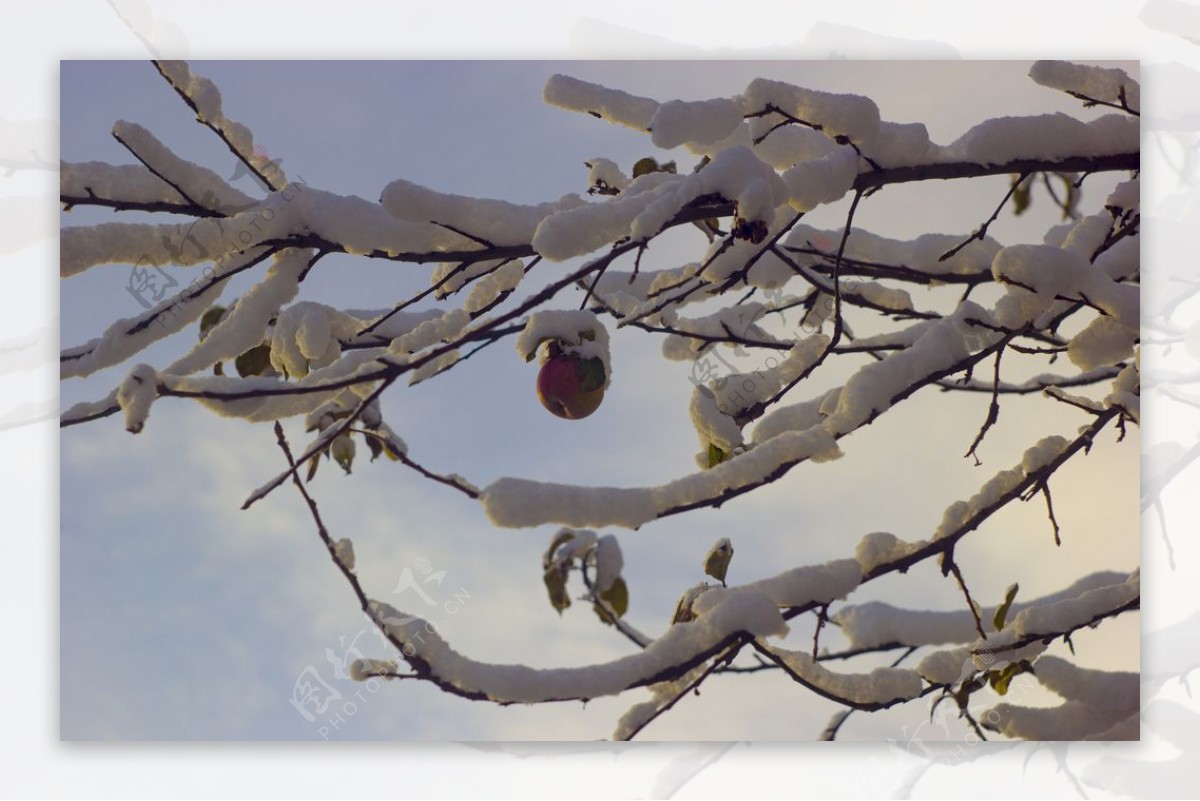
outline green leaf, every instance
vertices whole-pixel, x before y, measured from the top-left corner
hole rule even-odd
[[[554,553],[564,544],[571,541],[575,536],[573,531],[567,528],[563,528],[556,534],[544,555],[543,560],[544,568],[548,569],[554,561]]]
[[[1007,615],[1017,594],[1020,584],[1014,583],[1007,589],[1003,603],[997,608],[993,618],[994,627],[998,631],[1004,628]]]
[[[371,453],[371,461],[374,462],[385,450],[380,438],[376,435],[364,433],[363,437]]]
[[[571,602],[566,590],[566,584],[568,565],[564,563],[552,565],[544,571],[544,581],[551,604],[561,617],[562,611],[569,607]]]
[[[1063,205],[1063,214],[1062,218],[1064,221],[1072,219],[1077,207],[1080,195],[1080,190],[1075,186],[1075,182],[1071,174],[1059,172],[1054,174],[1063,182],[1066,195]]]
[[[1031,181],[1026,180],[1014,191],[1013,196],[1014,205],[1013,210],[1014,216],[1019,216],[1025,212],[1030,206],[1031,202]],[[1013,184],[1015,184],[1023,178],[1019,175],[1013,177]]]
[[[722,537],[709,551],[705,562],[704,573],[716,579],[724,585],[728,568],[734,552],[730,540]]]
[[[660,171],[660,167],[658,163],[654,158],[649,157],[645,157],[635,162],[632,172],[633,178],[637,178],[643,175]]]
[[[699,596],[711,588],[708,582],[702,582],[688,590],[679,598],[672,620],[672,624],[689,622],[694,620],[698,617],[693,610],[693,605]]]
[[[356,447],[353,441],[350,437],[349,433],[343,433],[334,439],[330,447],[330,451],[333,458],[342,468],[347,474],[351,473],[351,467],[354,459]]]
[[[590,392],[604,387],[606,380],[606,375],[603,362],[599,357],[588,359],[580,359],[578,370],[580,379],[581,391]]]
[[[709,466],[711,468],[725,461],[729,458],[730,455],[714,444],[710,443],[707,451]]]
[[[616,615],[619,618],[624,616],[628,609],[629,601],[628,587],[622,577],[617,577],[609,588],[609,589],[599,594],[602,600],[603,599]]]
[[[1006,695],[1013,678],[1031,670],[1031,663],[1027,660],[1022,660],[1018,662],[1009,664],[999,671],[993,671],[988,674],[988,681],[990,686],[998,695]]]
[[[210,329],[219,323],[226,312],[226,307],[215,305],[205,311],[200,320],[199,325],[199,340],[204,340]]]
[[[234,364],[240,377],[244,377],[261,375],[271,368],[270,354],[272,349],[269,344],[264,343],[248,350],[237,357]]]

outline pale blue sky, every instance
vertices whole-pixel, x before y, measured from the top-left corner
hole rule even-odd
[[[305,721],[288,702],[296,676],[312,665],[349,697],[364,686],[332,681],[325,648],[341,653],[365,626],[349,592],[324,553],[299,498],[287,486],[246,513],[240,501],[282,465],[269,427],[222,419],[192,404],[168,398],[156,405],[144,432],[133,438],[115,416],[62,432],[61,579],[62,737],[70,739],[321,739],[320,722]],[[1075,102],[1024,78],[1029,64],[794,62],[601,63],[597,62],[197,62],[192,68],[218,83],[228,115],[245,123],[291,176],[323,189],[375,200],[386,183],[400,177],[450,192],[536,203],[586,189],[583,159],[605,155],[626,166],[654,150],[640,134],[542,105],[540,88],[558,71],[660,99],[732,95],[757,75],[876,99],[886,120],[926,122],[935,141],[946,144],[984,116],[1061,110],[1086,117]],[[702,555],[717,537],[731,536],[737,551],[730,579],[747,581],[789,566],[851,556],[859,536],[882,528],[908,540],[928,536],[948,503],[968,495],[1040,437],[1083,422],[1067,410],[1012,404],[983,449],[985,468],[960,459],[986,412],[986,398],[921,397],[847,440],[839,463],[801,466],[776,485],[726,506],[619,533],[632,594],[630,618],[652,634],[662,630],[680,592],[701,578]],[[534,371],[504,341],[434,382],[388,393],[384,414],[420,461],[483,485],[504,474],[611,486],[656,483],[691,472],[697,444],[686,413],[689,367],[660,359],[657,338],[623,332],[614,336],[614,385],[597,415],[575,424],[549,417],[533,398]],[[312,486],[333,532],[354,538],[367,591],[385,598],[403,569],[421,557],[448,573],[440,601],[463,589],[471,600],[435,619],[458,650],[485,661],[525,661],[547,667],[613,658],[629,648],[580,604],[559,619],[544,598],[539,559],[554,527],[514,532],[492,528],[477,505],[392,463],[368,464],[363,453],[350,478],[326,464]],[[1096,569],[1128,570],[1137,565],[1137,432],[1119,448],[1107,442],[1083,465],[1064,470],[1055,494],[1066,542],[1055,552],[1041,506],[1012,510],[959,552],[977,593],[991,601],[1018,578],[1028,599]],[[61,156],[65,161],[131,161],[109,132],[117,118],[142,123],[179,154],[230,177],[235,160],[146,62],[63,62]],[[572,706],[502,709],[445,696],[432,687],[406,682],[388,685],[358,705],[336,739],[591,739],[608,736],[619,713],[641,695]],[[646,732],[651,737],[812,739],[833,708],[774,675],[716,680]],[[987,216],[1004,191],[1004,178],[884,192],[864,204],[857,220],[865,229],[898,238],[932,230],[965,234]],[[429,267],[328,257],[304,284],[301,297],[349,307],[384,306],[427,284]],[[62,287],[62,345],[95,337],[112,319],[141,311],[125,290],[128,268],[112,264],[68,280]],[[956,587],[928,566],[863,588],[852,602],[885,597],[920,606],[961,608]],[[1087,663],[1136,668],[1135,618],[1104,627],[1134,648],[1113,654],[1081,634],[1076,643]],[[100,397],[119,381],[127,365],[62,385],[62,405]],[[877,739],[899,731],[905,712],[853,718],[846,737]],[[1038,220],[1005,217],[991,230],[1005,245],[1039,236]],[[647,256],[646,268],[699,257],[698,235]],[[136,358],[161,365],[192,341],[191,329]],[[140,217],[78,208],[63,225]],[[564,267],[543,263],[517,291],[521,298]],[[812,215],[814,226],[837,226],[845,202]],[[1088,180],[1090,209],[1103,200],[1105,176]],[[367,655],[388,655],[369,633],[357,642]],[[1102,481],[1107,506],[1082,501]],[[185,284],[193,273],[178,267],[169,272]]]

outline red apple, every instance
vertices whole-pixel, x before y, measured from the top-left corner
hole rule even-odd
[[[605,374],[602,360],[598,358],[583,359],[577,354],[552,353],[544,360],[536,382],[538,398],[550,412],[562,418],[574,420],[589,416],[599,407],[604,395]]]

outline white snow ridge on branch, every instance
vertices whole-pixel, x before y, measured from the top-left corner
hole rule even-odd
[[[614,739],[633,739],[708,681],[736,682],[742,672],[770,672],[779,692],[798,692],[838,711],[825,738],[876,710],[907,705],[915,719],[953,699],[962,735],[1036,739],[1126,739],[1137,736],[1137,673],[1099,671],[1074,657],[1072,637],[1110,636],[1107,621],[1140,609],[1140,567],[1127,563],[1086,575],[1070,572],[1079,541],[1118,533],[1079,531],[1081,495],[1058,471],[1085,471],[1091,451],[1127,454],[1140,419],[1139,86],[1125,71],[1042,60],[1029,77],[1100,112],[1040,114],[997,108],[948,144],[933,143],[925,123],[884,120],[877,101],[757,77],[731,96],[660,100],[558,74],[545,81],[543,102],[641,138],[647,155],[631,164],[599,153],[544,203],[464,196],[388,174],[377,202],[289,180],[245,125],[226,116],[218,87],[180,61],[155,64],[168,84],[261,184],[261,198],[244,194],[211,169],[183,160],[146,127],[117,120],[112,133],[135,163],[63,162],[59,176],[62,207],[136,213],[134,220],[62,225],[60,271],[65,295],[114,266],[188,268],[197,278],[60,354],[62,380],[105,382],[61,415],[64,428],[122,413],[126,431],[154,438],[153,404],[191,399],[221,416],[273,422],[284,463],[244,500],[246,509],[289,482],[307,508],[320,541],[389,652],[350,662],[350,678],[428,681],[449,695],[503,705],[583,701],[644,689],[615,723]],[[362,584],[374,565],[368,539],[339,536],[313,499],[322,455],[355,477],[370,468],[397,482],[428,482],[428,503],[466,502],[495,528],[495,542],[468,549],[474,559],[527,534],[502,531],[556,524],[539,569],[558,625],[574,625],[573,601],[587,606],[625,651],[592,664],[537,668],[460,654],[434,620],[404,613]],[[455,449],[419,454],[419,394],[493,356],[504,369],[523,368],[506,348],[484,350],[506,338],[526,362],[540,357],[537,390],[560,404],[523,443],[559,438],[562,425],[602,432],[628,451],[590,466],[598,471],[640,457],[668,460],[671,478],[629,486],[616,471],[598,486],[573,484],[569,475],[505,475],[538,463],[524,454],[485,454],[452,470],[490,472],[483,488],[440,465]],[[700,444],[695,456],[651,453],[659,420],[617,421],[599,398],[635,399],[644,359],[656,356],[653,395],[672,398]],[[371,287],[370,309],[306,295],[306,280],[354,260],[421,274],[405,293]],[[656,571],[652,593],[629,538],[659,535],[658,521],[697,512],[677,545],[699,577]],[[1001,553],[1014,506],[1036,499],[1050,530],[1035,551],[981,565],[970,560]],[[866,231],[855,217],[880,194],[909,199],[909,237]],[[924,194],[948,181],[976,188],[981,214],[963,220]],[[882,509],[918,532],[854,531],[849,504]],[[892,468],[888,486],[825,478],[886,452]],[[988,471],[965,484],[978,490],[935,500],[965,452]],[[802,499],[807,520],[784,519],[771,504],[785,493]],[[1012,688],[1062,699],[1057,708],[1001,700]],[[824,560],[784,559],[798,533]],[[1033,241],[1013,241],[1013,215],[1041,227]],[[977,98],[978,88],[948,82],[946,103]],[[655,612],[646,600],[665,586],[676,607]],[[759,520],[790,547],[767,554]],[[1063,581],[1023,596],[1019,588],[1044,582],[1050,564]],[[907,466],[932,464],[946,446],[952,451],[933,477]],[[283,424],[289,417],[306,444],[294,454]],[[964,443],[950,424],[962,411],[973,421]],[[904,442],[878,440],[888,426],[902,426]],[[525,627],[524,610],[504,610],[514,629]],[[838,215],[829,229],[808,224],[829,211]],[[397,537],[420,537],[397,515]],[[1004,598],[978,596],[998,581]],[[937,589],[951,600],[926,610]],[[566,401],[590,399],[578,415]]]

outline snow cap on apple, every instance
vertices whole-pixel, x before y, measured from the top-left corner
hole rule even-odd
[[[608,333],[594,314],[588,311],[552,310],[533,313],[516,343],[517,351],[529,362],[541,351],[541,368],[537,380],[537,393],[542,404],[555,415],[567,419],[580,419],[593,413],[599,406],[611,378]]]

